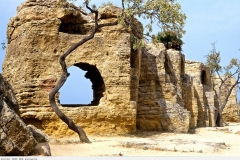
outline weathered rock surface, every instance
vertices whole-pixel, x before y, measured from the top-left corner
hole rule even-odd
[[[35,2],[26,2],[19,6],[17,15],[11,19],[8,25],[8,47],[3,66],[3,74],[13,86],[20,106],[20,115],[25,120],[30,119],[32,124],[40,124],[49,135],[69,135],[74,133],[55,115],[49,103],[48,94],[53,87],[60,76],[61,72],[61,67],[58,62],[59,57],[72,45],[79,41],[89,33],[94,25],[92,15],[82,15],[77,7],[67,3],[60,8],[55,1],[37,1]],[[77,49],[67,57],[66,62],[68,67],[75,65],[86,70],[89,76],[91,81],[95,79],[102,79],[104,83],[93,84],[94,92],[93,106],[69,107],[59,106],[64,113],[69,116],[88,133],[97,134],[109,133],[116,134],[123,134],[136,131],[136,102],[131,100],[131,79],[138,73],[133,73],[130,60],[132,55],[130,44],[130,35],[124,27],[120,25],[102,28],[95,36],[95,38],[89,41]],[[105,10],[103,9],[99,12],[101,23],[110,22],[117,20],[113,13],[108,13],[109,7]],[[113,11],[119,11],[115,7]],[[95,66],[95,72],[91,71]],[[95,75],[96,71],[101,74]]]
[[[185,98],[185,108],[187,108],[191,113],[190,128],[203,127],[208,127],[215,126],[214,117],[214,93],[212,89],[212,85],[210,73],[209,68],[204,65],[203,63],[190,60],[186,60],[185,63],[185,72],[186,74],[184,78],[184,93],[183,91]]]
[[[25,156],[29,154],[34,148],[37,144],[37,143],[25,124],[18,115],[17,115],[15,110],[17,109],[18,105],[17,106],[17,101],[12,90],[10,85],[3,79],[2,75],[0,75],[0,137],[1,135],[0,144],[0,155],[2,156],[6,155]]]
[[[186,61],[184,55],[172,49],[166,50],[163,44],[154,45],[149,43],[143,48],[136,51],[132,49],[132,41],[134,37],[142,38],[142,25],[139,23],[130,34],[124,26],[119,25],[101,28],[96,34],[94,38],[78,48],[66,58],[67,67],[74,66],[87,72],[85,76],[92,82],[93,94],[93,99],[90,105],[72,107],[64,105],[58,100],[60,92],[56,97],[60,109],[76,123],[81,126],[89,134],[118,134],[135,133],[136,129],[151,130],[159,130],[175,132],[187,132],[197,127],[214,126],[213,108],[214,102],[209,69],[200,62]],[[58,62],[60,57],[67,49],[90,33],[94,25],[93,20],[93,15],[82,15],[78,7],[68,3],[58,5],[56,0],[34,1],[30,0],[24,3],[18,7],[16,16],[10,20],[7,31],[8,43],[7,50],[3,65],[3,74],[13,87],[20,106],[19,112],[24,121],[43,129],[48,135],[66,136],[75,133],[68,129],[67,125],[60,120],[53,111],[49,103],[48,94],[55,85],[61,74],[61,67]],[[99,10],[99,23],[115,22],[121,9],[109,6]]]
[[[40,143],[48,142],[49,141],[48,137],[44,134],[38,129],[34,126],[33,125],[29,125],[27,126],[30,131],[37,142]]]
[[[39,155],[51,156],[50,148],[48,142],[47,136],[35,127],[31,125],[26,125],[22,120],[17,113],[18,111],[18,105],[17,100],[13,92],[11,85],[6,82],[0,73],[0,138],[1,136],[0,143],[0,156],[16,156]],[[38,146],[42,146],[45,151],[42,153]]]
[[[141,61],[141,66],[139,82],[138,95],[137,123],[138,129],[149,130],[158,130],[176,132],[188,132],[189,126],[189,121],[190,115],[188,111],[184,109],[182,93],[182,87],[181,76],[184,72],[182,65],[184,66],[183,60],[184,56],[180,52],[172,50],[166,50],[163,44],[159,44],[156,46],[153,44],[148,44],[145,48],[142,54]]]
[[[33,136],[38,143],[36,147],[31,151],[30,155],[38,155],[47,156],[51,156],[51,150],[49,144],[49,140],[47,136],[34,126],[33,125],[29,125],[27,126],[29,130],[30,130]]]

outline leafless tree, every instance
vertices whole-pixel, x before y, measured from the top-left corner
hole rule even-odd
[[[213,89],[215,93],[215,95],[219,104],[219,108],[216,115],[217,115],[215,118],[217,127],[218,126],[222,126],[223,125],[222,120],[222,113],[224,109],[233,90],[234,89],[239,88],[240,80],[240,62],[237,58],[232,58],[228,66],[222,67],[220,64],[221,60],[219,51],[216,51],[215,44],[214,42],[212,45],[212,49],[210,52],[210,54],[206,55],[207,60],[205,65],[209,66],[211,71],[213,83]],[[236,79],[234,83],[230,83],[232,78]],[[227,96],[223,97],[222,98],[223,92],[227,92],[224,94]],[[220,80],[218,84],[216,84],[216,79]]]

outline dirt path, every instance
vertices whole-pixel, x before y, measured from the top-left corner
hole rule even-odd
[[[222,127],[216,128],[217,127],[199,128],[197,129],[195,134],[180,134],[172,133],[150,132],[141,132],[135,135],[124,136],[110,137],[100,137],[88,136],[92,142],[91,144],[81,144],[77,137],[73,137],[66,139],[57,139],[51,138],[50,144],[52,156],[240,156],[240,123],[230,123],[229,126]]]

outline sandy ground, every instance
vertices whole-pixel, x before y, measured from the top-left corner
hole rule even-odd
[[[90,144],[86,144],[80,143],[78,137],[69,137],[68,139],[64,138],[60,139],[50,138],[50,144],[52,156],[240,156],[240,123],[229,123],[228,126],[222,127],[214,127],[198,128],[195,134],[181,134],[173,133],[151,132],[139,132],[135,135],[119,136],[114,137],[100,136],[102,137],[94,136],[88,136],[92,143]]]

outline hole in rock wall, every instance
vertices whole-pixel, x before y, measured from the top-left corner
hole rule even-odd
[[[105,91],[105,86],[101,75],[96,66],[88,64],[89,63],[76,63],[76,64],[68,69],[70,75],[67,80],[63,87],[60,90],[60,95],[59,99],[60,103],[63,107],[71,107],[84,106],[88,105],[90,106],[94,106],[98,105],[100,100],[103,96],[103,92]],[[76,80],[71,80],[70,77],[71,77]],[[77,76],[77,78],[73,77]]]
[[[86,34],[86,29],[83,24],[83,22],[81,22],[81,18],[80,15],[76,15],[76,16],[72,14],[68,15],[65,15],[65,16],[61,18],[61,24],[59,28],[59,32],[62,32],[70,34]]]
[[[86,71],[84,71],[74,66],[72,66],[68,68],[68,73],[70,73],[70,75],[64,85],[60,88],[59,93],[60,91],[59,100],[61,105],[62,103],[62,106],[68,106],[68,105],[72,106],[77,105],[75,106],[84,105],[88,105],[90,104],[92,99],[93,99],[93,92],[91,88],[91,82],[83,76],[86,74]]]
[[[206,71],[204,70],[202,70],[201,75],[201,84],[206,85],[207,84],[206,75]]]

